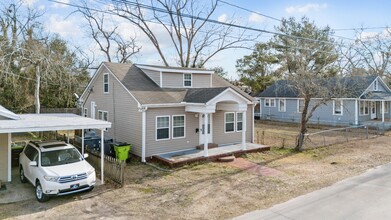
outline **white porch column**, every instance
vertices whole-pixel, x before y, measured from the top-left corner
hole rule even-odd
[[[359,109],[358,105],[358,101],[356,98],[355,103],[355,125],[358,125],[358,115],[359,115],[358,111]]]
[[[70,141],[69,134],[69,130],[67,130],[67,142],[69,145],[69,139]]]
[[[208,115],[210,114],[206,113],[204,115],[204,130],[203,128],[204,136],[204,157],[208,157],[208,141],[209,143],[208,136]]]
[[[255,118],[254,111],[255,106],[253,103],[252,107],[251,122],[252,123],[251,126],[251,133],[252,131],[251,135],[252,133],[251,143],[254,143],[254,132],[255,134],[254,129],[254,122]]]
[[[8,152],[8,170],[7,168],[8,172],[8,182],[11,182],[12,176],[12,159],[11,154],[12,156],[11,145],[11,133],[8,133],[8,142],[7,146]]]
[[[384,101],[385,100],[381,101],[382,115],[382,121],[384,124],[384,114],[385,107],[384,103],[385,105]]]
[[[246,126],[247,122],[246,124],[247,119],[246,115],[246,111],[245,111],[243,112],[242,113],[242,145],[241,143],[242,147],[242,150],[246,150]]]
[[[84,133],[84,129],[82,129],[82,133],[81,140],[82,138],[81,142],[82,140],[81,146],[82,144],[81,148],[82,146],[82,155],[84,159],[85,148],[84,150],[85,145],[84,147],[85,142],[84,141],[84,135],[85,137]]]
[[[101,184],[104,184],[104,129],[101,129]]]
[[[143,163],[147,162],[146,161],[145,157],[146,153],[146,110],[143,110],[142,113],[142,158],[141,158]]]

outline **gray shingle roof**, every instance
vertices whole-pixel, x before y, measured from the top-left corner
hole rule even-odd
[[[187,93],[184,99],[185,102],[196,103],[206,103],[221,93],[227,89],[229,88],[227,87],[218,87],[214,88],[196,88],[188,89]]]
[[[335,93],[337,98],[359,98],[376,78],[378,76],[352,76],[354,77],[335,78],[331,78],[326,80],[319,81],[319,85],[320,84],[326,85],[329,91],[334,91],[337,89],[343,90],[343,92]],[[296,89],[292,85],[289,81],[285,80],[280,80],[275,83],[257,95],[255,97],[285,97],[294,98],[298,97],[298,93]]]
[[[161,88],[154,82],[139,68],[135,65],[129,64],[122,64],[106,62],[104,64],[121,82],[135,97],[141,104],[154,104],[177,103],[184,102],[187,95],[189,92],[191,99],[186,99],[187,100],[193,100],[199,102],[203,100],[208,100],[204,97],[196,98],[194,93],[205,94],[202,90],[214,91],[214,92],[208,95],[209,98],[211,94],[219,95],[215,93],[222,87],[226,88],[230,87],[251,101],[255,100],[243,91],[228,82],[216,74],[212,74],[212,88]],[[220,87],[215,91],[214,87]],[[183,69],[182,67],[177,69]]]

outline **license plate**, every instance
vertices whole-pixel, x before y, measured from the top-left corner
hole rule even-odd
[[[79,186],[79,184],[73,184],[75,185],[71,185],[70,188],[73,189],[77,189]]]

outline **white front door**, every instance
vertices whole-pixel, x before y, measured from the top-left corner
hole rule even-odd
[[[371,111],[371,113],[370,116],[371,114],[371,119],[373,119],[377,118],[376,113],[376,102],[373,101],[369,103],[372,103],[370,104],[371,108],[370,107]]]
[[[94,101],[91,101],[91,111],[90,109],[91,113],[91,118],[94,119],[95,119],[96,107],[96,106]]]
[[[199,134],[199,145],[204,144],[204,134],[205,130],[204,119],[204,114],[199,114],[199,129],[200,127]],[[209,143],[213,143],[213,114],[208,114],[208,127],[207,125],[208,130],[207,135],[208,133],[208,141]]]

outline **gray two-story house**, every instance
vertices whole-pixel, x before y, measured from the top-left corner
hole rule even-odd
[[[380,122],[388,121],[391,117],[390,109],[391,91],[385,82],[379,76],[357,76],[353,77],[347,77],[339,79],[330,79],[338,81],[340,87],[348,87],[345,92],[340,94],[318,107],[313,114],[310,123],[326,124],[331,125],[358,125],[372,120],[376,120]],[[289,85],[289,81],[281,80],[275,83],[262,92],[255,96],[259,99],[259,108],[255,111],[255,116],[265,119],[294,122],[299,122],[301,118],[301,114],[304,104],[304,100],[298,96],[298,92]],[[330,83],[329,91],[336,90],[333,86],[336,83]],[[315,97],[310,103],[315,103],[319,97]]]
[[[192,68],[166,67],[147,65],[110,63],[106,62],[101,64],[81,96],[83,112],[84,116],[108,121],[112,123],[112,127],[107,130],[107,135],[118,141],[127,142],[132,145],[131,152],[136,155],[140,156],[142,161],[151,156],[190,149],[195,149],[199,144],[207,148],[212,143],[216,145],[242,144],[245,149],[245,142],[253,142],[254,112],[255,99],[240,90],[209,70]],[[206,156],[208,149],[204,149]]]

